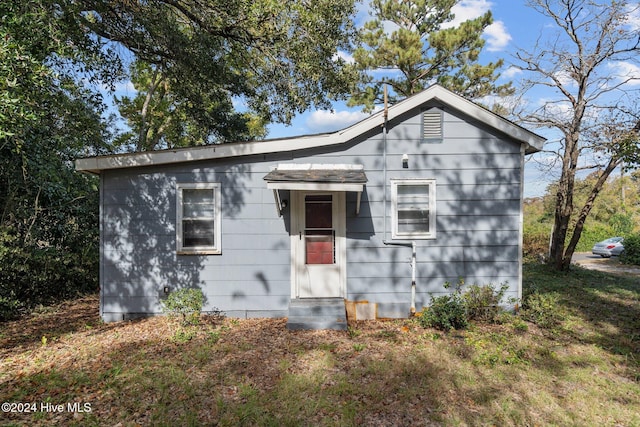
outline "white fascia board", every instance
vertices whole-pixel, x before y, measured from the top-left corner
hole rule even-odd
[[[542,149],[546,139],[476,104],[456,94],[436,85],[431,87],[424,92],[428,92],[433,89],[433,93],[430,99],[437,99],[453,108],[463,112],[475,119],[506,134],[520,142],[526,144],[534,150],[532,151],[538,151]]]
[[[272,167],[272,169],[291,171],[310,170],[364,170],[364,165],[358,164],[311,164],[285,163],[283,164],[278,164],[276,167]]]
[[[260,154],[283,152],[341,144],[359,136],[376,127],[384,125],[384,110],[373,115],[343,130],[334,133],[273,140],[222,144],[179,149],[86,158],[76,160],[76,170],[99,174],[101,170],[158,165]],[[528,146],[527,153],[541,150],[545,139],[449,91],[438,85],[433,86],[388,108],[388,120],[392,120],[432,99],[436,99],[506,134]]]
[[[289,181],[280,181],[276,182],[267,182],[267,188],[275,190],[289,190],[312,191],[334,191],[357,192],[362,192],[364,187],[364,183],[335,183],[313,182]]]
[[[289,139],[281,139],[241,143],[233,143],[193,147],[186,149],[167,150],[85,158],[75,160],[76,170],[97,173],[102,170],[135,167],[159,165],[175,163],[259,154],[263,154],[324,146],[343,142],[342,138],[333,134],[322,135]]]

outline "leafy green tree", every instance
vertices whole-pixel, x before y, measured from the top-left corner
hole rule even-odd
[[[253,140],[263,138],[266,134],[265,123],[256,115],[245,112],[235,112],[232,104],[209,98],[204,93],[202,99],[205,105],[194,105],[189,102],[176,96],[172,89],[176,82],[171,82],[164,69],[159,66],[150,65],[142,61],[134,61],[131,65],[130,76],[137,93],[134,98],[127,97],[115,98],[120,112],[126,120],[131,130],[119,136],[117,144],[132,147],[136,151],[145,151],[159,149],[200,145],[217,142]],[[192,109],[211,111],[210,120],[203,123],[193,119]],[[228,125],[223,128],[219,126],[220,121]]]
[[[608,180],[603,185],[583,228],[582,237],[576,248],[577,251],[590,251],[594,243],[615,236],[627,237],[632,234],[640,232],[640,186],[634,181],[634,177],[640,175],[639,170],[629,176],[617,176]],[[525,255],[532,255],[536,257],[548,253],[550,237],[553,227],[555,208],[556,194],[558,190],[558,182],[550,185],[543,197],[524,200],[524,241]],[[581,179],[576,179],[573,196],[576,204],[584,204],[589,199],[593,186],[597,184],[600,175],[596,172]],[[580,217],[580,211],[575,211],[570,221],[570,226],[574,227]],[[623,205],[622,200],[623,188],[625,196]]]
[[[451,10],[460,0],[373,0],[371,4],[374,19],[366,23],[359,35],[359,45],[353,53],[356,68],[360,73],[360,80],[352,92],[350,105],[364,105],[366,110],[371,110],[375,104],[382,101],[384,84],[391,86],[390,102],[416,94],[435,81],[453,91],[468,98],[477,99],[490,95],[506,95],[513,93],[510,84],[500,85],[494,84],[499,76],[497,71],[503,64],[502,60],[484,65],[480,64],[479,57],[485,43],[481,36],[484,29],[493,22],[490,11],[478,18],[462,22],[457,27],[449,26],[455,17]],[[379,77],[381,69],[392,73]],[[386,31],[392,25],[393,31]]]
[[[65,19],[66,6],[45,0],[25,2],[3,2],[0,6],[0,100],[0,319],[12,316],[22,309],[96,287],[97,269],[97,183],[95,179],[74,172],[71,161],[81,153],[102,151],[109,136],[102,118],[103,106],[99,96],[81,84],[82,79],[97,81],[109,74],[117,74],[118,62],[94,40]]]
[[[197,123],[211,135],[230,140],[229,130],[240,129],[239,122],[245,121],[245,129],[241,129],[241,138],[252,132],[252,117],[245,117],[235,112],[234,102],[239,102],[265,122],[289,122],[294,115],[313,106],[329,108],[331,99],[347,92],[354,75],[337,54],[339,49],[347,49],[354,31],[350,17],[354,12],[354,0],[293,0],[284,2],[272,0],[213,0],[206,2],[195,0],[153,0],[141,2],[90,0],[82,2],[83,12],[77,15],[83,26],[99,36],[118,43],[133,53],[138,60],[147,63],[169,86],[172,98],[193,122]]]

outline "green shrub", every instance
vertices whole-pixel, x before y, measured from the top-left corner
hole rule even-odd
[[[588,221],[583,230],[580,239],[576,248],[576,252],[590,252],[594,244],[611,237],[616,234],[611,226],[602,224],[595,222]]]
[[[73,250],[64,246],[42,246],[37,242],[26,242],[13,229],[5,228],[0,231],[0,321],[12,319],[40,305],[47,305],[83,294],[94,292],[98,289],[98,253],[96,241],[89,243],[78,238],[77,247]]]
[[[179,344],[183,344],[193,339],[196,335],[196,333],[194,329],[190,328],[185,329],[181,328],[174,333],[172,339],[174,342]]]
[[[200,289],[192,288],[184,288],[169,294],[162,302],[163,312],[171,316],[182,316],[182,325],[194,325],[198,324],[204,303],[204,295]]]
[[[433,327],[438,329],[447,331],[453,329],[465,329],[468,325],[468,319],[464,301],[459,292],[457,291],[450,295],[446,295],[435,297],[431,296],[430,306],[424,309],[418,320],[422,327]]]
[[[621,260],[623,263],[635,265],[640,265],[640,234],[635,234],[627,236],[623,243],[624,247],[624,251],[622,257],[621,255]]]
[[[533,223],[525,223],[524,227],[523,242],[523,257],[532,261],[538,261],[547,255],[549,248],[549,239],[551,231],[551,225],[546,223],[535,222]]]
[[[610,218],[609,222],[614,234],[618,236],[625,236],[631,234],[633,230],[634,224],[633,218],[630,214],[622,213],[616,213]]]
[[[460,279],[455,286],[455,290],[452,294],[435,297],[431,296],[430,306],[424,309],[418,320],[423,327],[432,327],[443,330],[464,329],[468,326],[470,320],[485,322],[499,322],[503,310],[500,305],[508,288],[508,283],[503,283],[498,290],[494,285],[472,285],[463,292],[464,280]],[[448,289],[451,285],[447,282],[444,287]]]
[[[462,296],[467,313],[468,319],[486,322],[494,322],[502,311],[500,305],[505,294],[508,289],[508,283],[503,283],[498,290],[492,284],[480,286],[475,284],[471,286],[464,292]]]
[[[525,319],[535,323],[542,328],[551,329],[557,326],[564,320],[565,316],[559,304],[559,296],[554,293],[539,293],[535,292],[526,296],[523,301],[523,309],[520,315]]]

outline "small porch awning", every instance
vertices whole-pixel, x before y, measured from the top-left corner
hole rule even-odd
[[[267,183],[267,188],[272,189],[275,196],[279,215],[282,211],[282,204],[278,190],[331,191],[357,192],[357,198],[356,213],[359,215],[361,195],[367,180],[363,165],[351,164],[280,164],[268,173],[264,178]]]

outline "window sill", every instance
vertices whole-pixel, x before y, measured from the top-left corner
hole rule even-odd
[[[437,239],[435,234],[431,234],[429,235],[392,235],[392,240],[433,240]]]
[[[176,251],[177,255],[219,255],[223,252],[222,251],[218,249],[219,250],[180,250]]]

